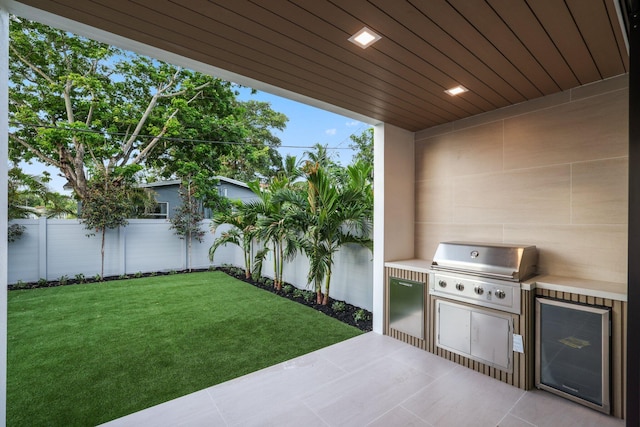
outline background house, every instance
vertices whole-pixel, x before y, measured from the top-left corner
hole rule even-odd
[[[165,219],[171,219],[175,214],[175,208],[181,204],[180,192],[179,194],[181,180],[168,180],[139,185],[142,187],[150,189],[154,192],[157,203],[156,210],[150,215],[156,218]],[[215,176],[218,181],[217,187],[219,195],[226,197],[232,200],[239,200],[246,202],[258,199],[258,196],[250,189],[246,183],[233,179],[220,176]],[[213,212],[208,208],[203,208],[204,219],[211,219]]]

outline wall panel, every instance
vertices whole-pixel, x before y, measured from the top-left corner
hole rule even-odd
[[[416,133],[415,162],[416,185],[415,252],[417,258],[430,259],[440,241],[450,240],[536,244],[540,251],[540,273],[622,283],[626,282],[628,139],[626,130],[628,122],[628,76],[621,76],[555,95],[510,107],[445,126]]]

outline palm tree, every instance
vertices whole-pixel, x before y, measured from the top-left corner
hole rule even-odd
[[[302,214],[306,223],[301,246],[309,259],[310,265],[308,283],[313,283],[317,294],[317,300],[319,304],[327,305],[329,300],[330,286],[335,253],[344,245],[352,243],[361,245],[372,249],[373,242],[370,238],[372,210],[372,187],[367,178],[367,166],[359,163],[349,167],[347,171],[348,181],[344,186],[338,186],[319,164],[308,162],[305,168],[307,175],[307,201],[306,210]],[[324,295],[322,290],[324,282]]]
[[[301,168],[301,165],[296,156],[287,155],[275,175],[279,179],[286,179],[288,182],[288,186],[290,187],[300,178],[304,175]]]
[[[60,217],[64,218],[75,215],[76,211],[76,204],[71,197],[54,192],[50,190],[46,183],[49,177],[24,174],[18,167],[14,167],[9,170],[8,177],[8,219],[22,218],[26,218],[32,215],[50,218]]]
[[[250,203],[244,203],[240,201],[232,201],[233,209],[229,212],[220,212],[214,215],[212,231],[220,225],[225,224],[232,225],[231,229],[221,234],[214,242],[209,251],[209,259],[213,261],[215,252],[219,247],[230,243],[238,246],[243,250],[245,273],[245,278],[249,279],[251,276],[251,270],[253,262],[253,243],[255,239],[257,228],[256,226],[257,216],[255,207]]]
[[[295,193],[291,186],[292,182],[286,177],[273,177],[266,191],[261,191],[256,182],[250,184],[250,188],[255,191],[260,191],[260,201],[255,207],[258,214],[257,228],[257,236],[268,245],[256,255],[255,269],[260,270],[264,259],[269,251],[273,252],[274,268],[274,287],[279,291],[284,283],[283,277],[284,263],[294,258],[298,250],[298,234],[295,219],[292,215],[294,211]]]

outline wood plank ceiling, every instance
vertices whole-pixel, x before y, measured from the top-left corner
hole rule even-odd
[[[329,103],[408,130],[415,131],[626,73],[630,64],[614,0],[245,0],[19,0],[19,2],[281,88]],[[365,50],[346,40],[365,25],[382,36],[380,41]],[[460,84],[470,90],[454,98],[443,91]]]

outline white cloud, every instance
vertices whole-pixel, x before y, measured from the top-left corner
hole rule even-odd
[[[336,135],[337,131],[337,129],[333,128],[331,129],[329,129],[325,130],[325,134],[332,136]]]
[[[354,127],[359,125],[361,123],[357,121],[349,121],[351,122],[347,122],[344,124],[348,127]]]

